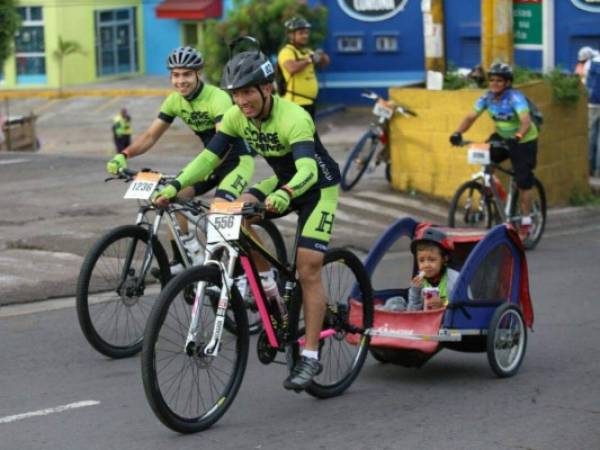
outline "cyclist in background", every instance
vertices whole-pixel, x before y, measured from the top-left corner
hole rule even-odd
[[[291,18],[284,23],[288,38],[288,43],[279,51],[277,59],[286,83],[286,92],[284,98],[298,104],[308,111],[314,121],[316,109],[315,104],[318,94],[319,87],[315,71],[316,67],[322,68],[329,64],[329,57],[321,48],[314,51],[308,47],[310,35],[311,24],[304,18],[296,16]]]
[[[262,52],[257,49],[239,53],[232,57],[224,69],[221,86],[231,92],[236,106],[228,110],[223,117],[220,128],[205,150],[187,166],[172,184],[161,191],[156,203],[163,206],[181,190],[206,176],[222,159],[229,144],[237,139],[245,139],[258,154],[262,155],[276,174],[260,182],[242,196],[242,200],[251,202],[264,201],[272,214],[267,217],[280,217],[294,210],[298,212],[301,231],[297,254],[297,270],[303,298],[306,342],[301,359],[284,383],[286,389],[303,390],[322,369],[318,359],[319,339],[327,303],[321,279],[321,269],[330,238],[338,201],[339,167],[316,137],[315,125],[309,114],[296,104],[273,94],[274,68]],[[258,259],[256,263],[259,270],[266,270],[265,262]]]
[[[538,129],[531,119],[527,98],[519,91],[512,88],[513,74],[512,69],[509,65],[502,63],[493,63],[488,72],[489,91],[478,99],[474,106],[474,111],[466,115],[456,130],[450,137],[450,144],[459,146],[462,142],[462,134],[468,130],[486,108],[494,123],[496,130],[488,140],[496,140],[501,139],[506,142],[508,149],[494,147],[490,148],[490,159],[497,164],[509,158],[513,168],[518,189],[522,216],[519,234],[522,240],[527,237],[532,225],[532,220],[530,215],[532,199],[531,190],[533,186],[534,178],[533,171],[536,166],[537,156]]]
[[[170,80],[174,90],[163,102],[158,116],[146,131],[131,144],[107,163],[107,172],[116,173],[119,169],[127,167],[127,160],[147,152],[161,137],[177,117],[184,121],[201,140],[205,146],[210,142],[226,110],[232,107],[232,100],[226,92],[214,86],[204,83],[201,78],[204,64],[202,54],[192,47],[178,47],[171,52],[167,60],[167,67],[170,72]],[[180,198],[188,199],[205,193],[217,186],[215,197],[230,201],[236,199],[249,184],[254,172],[254,158],[250,155],[250,150],[242,139],[234,139],[227,148],[219,166],[211,173],[207,173],[205,179],[199,180],[179,193]],[[182,257],[172,236],[170,238],[175,260],[171,263],[171,273],[176,274],[183,269]],[[180,216],[179,223],[183,233],[188,233],[187,221]]]

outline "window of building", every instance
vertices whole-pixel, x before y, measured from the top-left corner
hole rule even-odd
[[[16,35],[15,40],[15,52],[16,60],[17,82],[22,83],[46,83],[45,47],[44,34],[43,12],[42,7],[19,7],[17,10],[22,19],[21,26]]]
[[[353,53],[362,52],[363,48],[363,36],[337,36],[337,50],[342,53]]]
[[[136,28],[136,7],[121,9],[96,11],[95,19],[96,37],[96,52],[97,74],[99,76],[136,72],[138,68],[137,35]]]
[[[198,48],[200,41],[199,35],[200,35],[199,31],[199,27],[197,23],[183,23],[182,26],[182,42],[183,46],[190,46],[196,48]]]
[[[398,51],[398,41],[397,36],[385,35],[381,35],[375,37],[376,50],[379,52],[394,52]]]

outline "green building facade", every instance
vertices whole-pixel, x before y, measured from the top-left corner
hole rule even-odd
[[[118,76],[143,73],[144,61],[142,40],[143,32],[143,13],[141,0],[111,0],[82,2],[78,0],[20,0],[18,9],[22,22],[16,37],[13,55],[6,61],[0,76],[0,88],[58,88],[61,84],[61,68],[56,53],[60,41],[77,43],[82,51],[64,57],[62,67],[62,86],[78,85]]]

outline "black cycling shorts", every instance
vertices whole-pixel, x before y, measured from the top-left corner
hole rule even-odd
[[[515,175],[516,184],[519,189],[527,190],[532,188],[534,183],[534,176],[533,172],[537,163],[537,139],[523,143],[518,143],[513,149],[509,150],[502,148],[492,147],[490,151],[490,157],[493,162],[500,163],[508,159],[510,159]],[[491,140],[497,140],[497,135],[492,135]]]
[[[195,196],[199,196],[204,194],[216,187],[219,186],[225,177],[236,168],[239,162],[239,158],[227,158],[221,165],[216,168],[213,172],[206,180],[198,182],[193,185]],[[217,189],[215,193],[215,198],[219,198],[224,200],[231,201],[235,200],[239,195],[239,193],[236,195],[223,189]],[[241,188],[245,187],[245,185]]]

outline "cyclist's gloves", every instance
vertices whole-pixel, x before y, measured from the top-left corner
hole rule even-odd
[[[458,146],[461,145],[462,141],[463,141],[462,134],[458,132],[456,132],[452,134],[449,139],[450,143],[454,146]]]
[[[516,147],[520,140],[519,136],[517,136],[515,135],[505,140],[506,144],[510,150],[514,149]]]
[[[152,202],[157,206],[161,208],[166,208],[170,202],[170,200],[176,197],[178,190],[175,184],[170,184],[166,185],[163,189],[158,192],[155,192],[152,198]]]
[[[290,195],[285,189],[279,189],[274,192],[268,195],[266,199],[266,204],[268,209],[272,210],[280,214],[284,212],[288,209],[291,200]]]
[[[106,165],[106,170],[110,173],[115,175],[122,169],[127,169],[127,163],[125,155],[119,153],[112,158]]]

